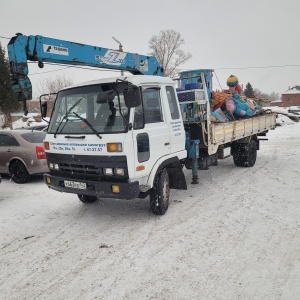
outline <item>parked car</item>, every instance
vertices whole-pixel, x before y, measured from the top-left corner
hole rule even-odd
[[[29,181],[30,175],[37,174],[42,174],[49,171],[43,146],[43,141],[46,135],[46,132],[22,130],[4,130],[0,132],[0,173],[10,174],[11,178],[17,183],[25,183]]]

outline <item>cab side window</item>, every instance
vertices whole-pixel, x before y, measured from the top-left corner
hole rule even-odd
[[[153,87],[151,88],[147,88],[143,89],[142,95],[143,101],[145,124],[163,122],[163,118],[160,93],[160,88],[157,88]]]
[[[170,110],[171,116],[173,120],[175,119],[179,119],[180,116],[178,107],[177,102],[176,96],[175,94],[174,87],[170,86],[167,86],[166,89],[167,97]]]

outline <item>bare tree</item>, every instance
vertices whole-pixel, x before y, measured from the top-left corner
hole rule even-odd
[[[260,98],[263,98],[268,99],[272,101],[274,101],[280,99],[281,99],[281,95],[278,93],[272,92],[271,94],[265,93],[256,88],[254,90],[255,95]]]
[[[40,81],[37,86],[38,96],[44,94],[56,93],[60,90],[64,88],[73,84],[73,80],[69,78],[67,78],[63,75],[59,75],[54,78],[55,79],[50,78]],[[52,99],[51,97],[48,99]]]
[[[43,80],[41,80],[38,84],[36,88],[38,92],[35,92],[35,97],[33,97],[37,100],[33,100],[27,101],[27,105],[29,110],[29,112],[35,112],[40,111],[40,109],[39,96],[47,94],[56,93],[60,90],[64,88],[73,84],[73,80],[64,76],[59,75],[54,78],[55,79],[50,78]],[[54,104],[55,97],[54,95],[51,95],[43,97],[42,101],[47,101],[48,106],[47,117],[50,117]]]
[[[184,63],[189,60],[192,56],[191,54],[180,49],[180,47],[184,44],[184,40],[181,36],[181,34],[173,30],[163,30],[165,31],[160,31],[158,35],[154,35],[150,38],[149,43],[149,47],[152,51],[150,54],[155,56],[160,64],[164,70],[164,75],[172,77],[175,73],[177,68]]]

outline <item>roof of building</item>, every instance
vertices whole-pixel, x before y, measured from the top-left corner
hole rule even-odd
[[[287,91],[283,93],[282,94],[282,95],[291,94],[300,94],[300,91],[295,87],[292,88]]]

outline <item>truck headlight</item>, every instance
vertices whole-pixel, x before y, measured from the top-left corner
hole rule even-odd
[[[124,176],[125,174],[125,172],[123,168],[116,168],[116,175]]]
[[[54,163],[49,163],[49,169],[51,169],[54,170],[52,169],[59,170],[59,165]]]
[[[104,175],[113,175],[113,169],[111,168],[104,168],[103,171]]]

